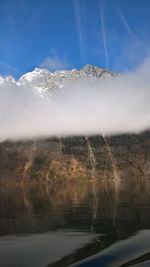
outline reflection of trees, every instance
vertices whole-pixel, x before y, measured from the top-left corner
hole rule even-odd
[[[113,181],[90,182],[88,181],[63,183],[50,185],[34,184],[26,184],[15,186],[10,185],[6,186],[1,186],[0,191],[0,234],[13,233],[38,232],[63,228],[90,231],[90,230],[112,236],[119,239],[131,234],[134,231],[144,227],[148,228],[150,220],[150,196],[149,192],[150,182],[149,180],[138,179],[134,180],[129,177],[128,179],[118,180],[117,184]]]
[[[74,206],[78,206],[84,197],[84,195],[86,192],[86,186],[79,183],[70,183],[68,184],[63,184],[50,186],[39,184],[30,184],[17,185],[1,186],[0,191],[0,232],[11,231],[10,225],[12,225],[12,232],[15,231],[19,232],[28,231],[38,231],[38,226],[40,230],[56,229],[55,228],[63,227],[64,223],[64,218],[65,210],[69,209]]]

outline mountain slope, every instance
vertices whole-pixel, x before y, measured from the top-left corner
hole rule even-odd
[[[141,179],[150,179],[150,132],[146,132],[138,135],[124,135],[109,137],[95,136],[87,138],[83,136],[79,137],[57,138],[53,138],[42,140],[21,141],[15,142],[6,141],[0,144],[0,181],[6,182],[11,181],[45,181],[47,182],[55,180],[86,179],[96,178],[99,179],[134,179],[132,178]]]

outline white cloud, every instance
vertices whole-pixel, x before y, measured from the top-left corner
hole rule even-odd
[[[69,67],[69,64],[66,59],[61,58],[55,55],[51,55],[53,56],[49,56],[44,59],[44,60],[40,65],[41,68],[44,68],[49,70],[52,71],[63,69],[65,69]]]
[[[0,123],[1,127],[0,136],[1,140],[8,138],[26,138],[50,136],[77,135],[106,134],[137,132],[150,128],[150,77],[149,73],[150,65],[150,59],[147,59],[136,71],[106,80],[100,80],[98,79],[93,82],[87,79],[72,83],[63,88],[63,90],[60,89],[53,100],[37,97],[32,91],[26,88],[8,84],[9,83],[0,84]]]

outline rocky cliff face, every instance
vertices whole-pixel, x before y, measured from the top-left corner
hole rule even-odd
[[[0,181],[6,181],[12,180],[17,181],[44,181],[48,182],[55,181],[73,179],[116,179],[120,178],[124,179],[129,178],[135,178],[150,179],[150,131],[137,135],[125,135],[109,137],[96,136],[92,137],[71,137],[58,139],[57,138],[42,140],[25,141],[14,142],[6,141],[0,144]]]

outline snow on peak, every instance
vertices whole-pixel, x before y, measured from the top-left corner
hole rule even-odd
[[[31,82],[37,79],[40,81],[40,79],[47,78],[49,77],[50,73],[49,71],[45,69],[41,69],[35,68],[34,70],[23,75],[22,75],[18,81],[18,82],[23,83],[27,82]]]
[[[48,71],[50,70],[45,69],[35,68],[34,70],[27,73],[21,76],[17,82],[15,80],[12,76],[9,76],[5,78],[1,76],[0,77],[0,84],[4,82],[12,83],[22,87],[34,90],[34,92],[40,96],[44,97],[45,96],[50,96],[54,95],[57,90],[62,88],[69,83],[77,80],[89,78],[88,79],[102,78],[103,79],[110,77],[114,76],[112,75],[114,74],[109,71],[89,64],[83,68],[79,70],[75,69],[69,70],[57,70],[53,72]]]
[[[6,77],[0,76],[0,84],[7,83],[12,84],[16,84],[16,81],[13,76],[8,76]]]

